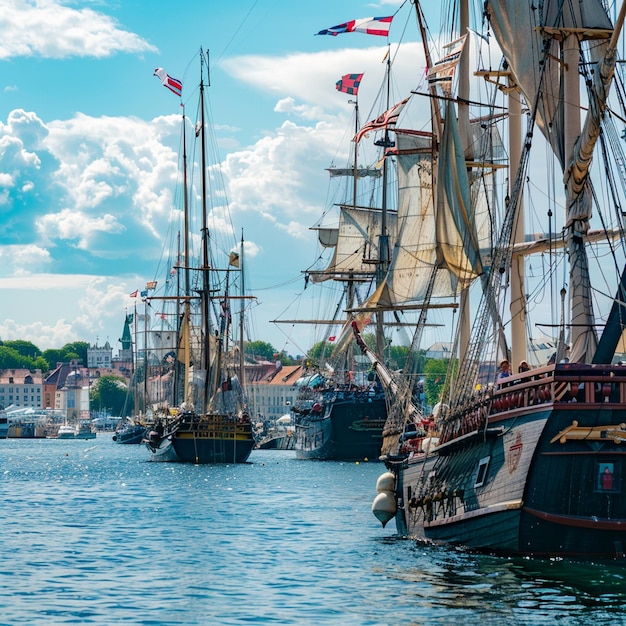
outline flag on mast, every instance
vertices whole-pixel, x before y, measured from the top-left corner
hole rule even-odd
[[[176,95],[180,97],[182,96],[182,86],[183,86],[181,81],[172,77],[167,74],[163,68],[156,68],[154,71],[154,75],[158,77],[163,85],[165,87],[171,91]]]
[[[407,97],[383,113],[378,117],[363,125],[352,140],[358,143],[361,139],[361,138],[370,132],[377,130],[385,129],[396,124],[400,114],[409,99],[408,97]]]
[[[316,35],[329,35],[336,36],[341,33],[358,32],[373,35],[384,36],[388,36],[389,31],[393,16],[388,16],[384,17],[371,17],[356,19],[319,31]]]
[[[347,74],[342,76],[340,80],[336,82],[336,88],[338,91],[346,93],[352,95],[357,95],[361,80],[363,76],[363,72],[359,74]]]

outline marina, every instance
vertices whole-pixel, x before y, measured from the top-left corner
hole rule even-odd
[[[0,574],[0,602],[3,624],[179,624],[184,625],[293,624],[397,626],[420,624],[481,624],[508,626],[563,623],[608,626],[626,621],[622,563],[581,564],[565,560],[503,559],[401,539],[390,524],[383,533],[370,511],[370,488],[382,464],[298,461],[293,451],[253,450],[248,464],[224,465],[156,464],[147,462],[142,446],[119,446],[104,432],[94,440],[82,442],[7,439],[0,441],[3,468],[0,500],[3,564]],[[184,532],[185,541],[172,541],[173,530]]]

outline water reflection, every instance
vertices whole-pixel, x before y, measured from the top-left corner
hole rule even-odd
[[[395,599],[399,615],[407,616],[413,604],[414,621],[397,623],[423,624],[428,617],[428,623],[525,624],[553,624],[558,623],[595,625],[626,623],[626,611],[624,607],[626,596],[626,563],[584,563],[562,560],[546,560],[526,558],[504,558],[473,553],[451,547],[434,545],[390,536],[380,539],[381,551],[396,555],[397,567],[393,571],[385,558],[386,574],[405,584],[405,597]]]

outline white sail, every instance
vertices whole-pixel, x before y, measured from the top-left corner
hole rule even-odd
[[[490,0],[489,5],[490,22],[496,39],[504,54],[513,77],[522,92],[529,107],[537,107],[537,122],[563,167],[565,163],[563,94],[563,67],[557,39],[550,39],[548,54],[544,56],[544,29],[560,29],[565,33],[574,29],[581,34],[595,31],[597,37],[612,32],[612,24],[605,11],[600,0],[591,0],[587,2],[564,3],[557,0],[546,0],[540,3],[529,0]],[[603,48],[595,42],[591,47],[592,59],[597,60],[603,55]],[[544,68],[544,76],[538,68]]]
[[[349,207],[344,206],[340,208],[339,225],[335,232],[331,229],[320,229],[320,242],[327,247],[335,246],[334,254],[327,268],[320,272],[310,272],[312,282],[321,282],[332,279],[367,277],[372,277],[375,270],[374,260],[379,258],[379,237],[381,230],[382,214],[380,210]],[[390,212],[387,216],[387,226],[391,241],[395,241],[397,230],[397,215]]]

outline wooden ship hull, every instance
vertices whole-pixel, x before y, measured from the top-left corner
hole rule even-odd
[[[159,460],[198,464],[246,463],[255,444],[250,421],[227,415],[215,414],[200,416],[193,414],[182,414],[169,431],[162,435],[152,432],[145,443],[152,454],[153,460]]]
[[[459,415],[453,431],[442,435],[441,443],[428,454],[415,453],[404,459],[387,458],[387,465],[396,478],[397,528],[403,534],[495,553],[542,556],[618,558],[622,556],[626,538],[626,501],[622,492],[626,482],[626,367],[562,364],[540,376],[517,376],[508,386],[482,398]]]
[[[320,404],[318,412],[312,409],[306,413],[296,414],[296,438],[295,442],[296,458],[305,459],[352,461],[363,460],[375,460],[379,459],[382,440],[382,432],[386,421],[387,413],[386,401],[383,392],[369,396],[368,392],[347,390],[334,392],[326,396]]]

